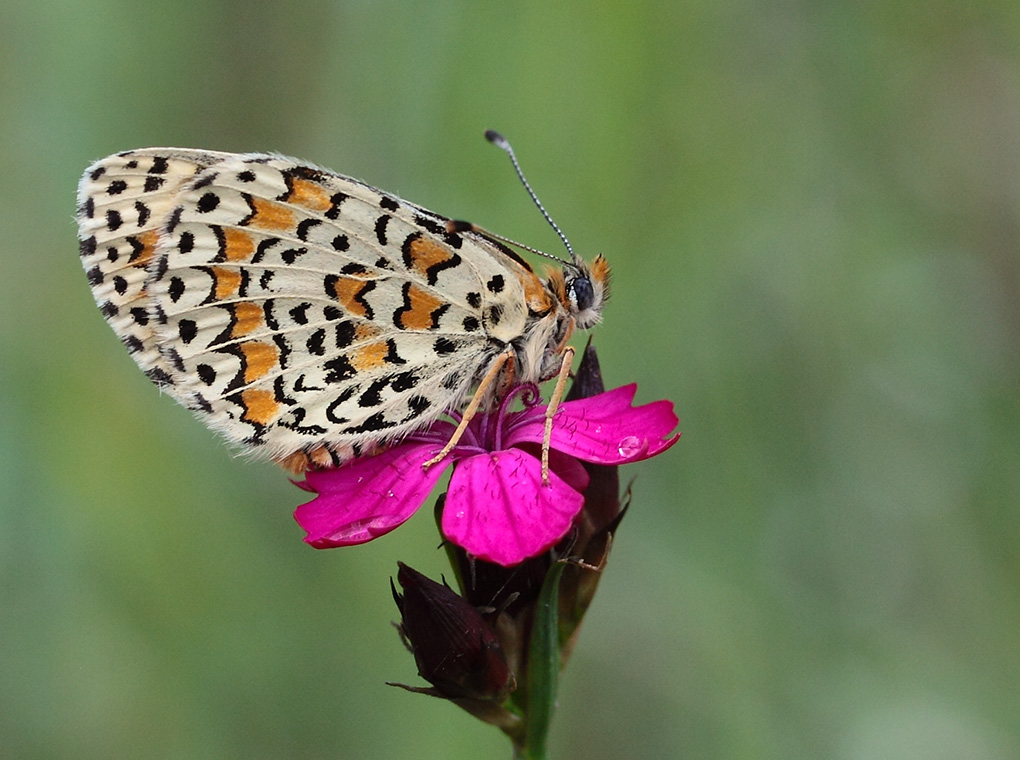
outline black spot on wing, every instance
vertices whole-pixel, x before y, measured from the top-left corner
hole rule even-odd
[[[168,218],[166,229],[167,234],[172,234],[180,222],[183,211],[183,207],[177,206]]]
[[[195,321],[190,319],[181,319],[178,323],[178,334],[184,344],[190,344],[197,334],[197,325]]]
[[[145,203],[136,200],[134,206],[138,216],[137,226],[142,227],[146,224],[150,217],[150,210]]]
[[[321,328],[314,331],[310,337],[306,341],[306,348],[309,353],[318,356],[324,355],[325,351],[324,343],[325,335],[325,331]]]
[[[328,219],[335,220],[340,216],[342,204],[350,197],[343,192],[338,192],[330,197],[331,207],[323,213]]]
[[[358,400],[358,405],[362,407],[370,407],[379,406],[382,402],[381,392],[385,389],[389,382],[389,378],[380,378],[373,381],[360,396]]]
[[[380,245],[384,246],[388,244],[386,232],[387,226],[391,218],[389,215],[383,214],[376,221],[374,229],[376,237]]]
[[[357,373],[346,356],[339,356],[325,362],[323,365],[326,370],[325,382],[330,383],[337,383],[345,381],[355,376]]]
[[[393,375],[390,380],[390,386],[394,391],[399,393],[414,387],[419,383],[420,379],[417,373],[412,370]]]
[[[278,350],[278,362],[281,370],[286,370],[289,365],[289,358],[291,354],[291,347],[286,337],[281,334],[274,334],[272,339]],[[277,396],[277,401],[283,401],[278,392]]]
[[[439,337],[434,343],[433,348],[437,355],[442,356],[448,355],[456,351],[457,347],[455,342],[443,337]]]
[[[395,420],[388,420],[383,412],[377,412],[366,419],[361,425],[350,428],[349,432],[356,433],[376,432],[396,426],[399,422]]]
[[[297,225],[296,232],[298,239],[302,241],[307,241],[310,230],[316,226],[322,223],[319,219],[312,218],[308,218],[303,220]]]
[[[196,203],[196,208],[199,213],[208,213],[213,211],[219,206],[220,200],[219,196],[214,192],[210,191],[202,195],[197,204]]]
[[[327,419],[336,424],[344,424],[348,422],[348,418],[339,416],[337,412],[338,408],[349,400],[360,388],[356,385],[351,385],[341,391],[338,395],[328,406],[326,410]]]
[[[185,285],[182,278],[175,276],[173,276],[168,286],[168,294],[174,303],[178,302],[185,290]]]
[[[261,240],[258,245],[255,252],[252,257],[252,263],[255,264],[260,263],[265,257],[270,249],[281,241],[279,237],[269,237]]]
[[[301,256],[307,253],[309,249],[302,247],[298,248],[291,248],[284,251],[280,254],[282,260],[288,265],[292,264]]]
[[[430,400],[423,396],[415,395],[408,399],[409,412],[402,422],[406,422],[414,419],[420,416],[433,405]]]
[[[391,338],[386,341],[387,347],[387,354],[383,359],[388,363],[398,365],[407,364],[406,360],[399,356],[396,349],[396,342]]]
[[[335,341],[337,349],[343,349],[349,347],[352,343],[356,334],[356,325],[350,321],[344,321],[337,324],[335,328]]]
[[[290,419],[282,418],[277,424],[305,435],[316,436],[326,434],[326,429],[318,425],[303,425],[302,423],[307,415],[307,410],[302,407],[297,407],[289,411]],[[332,406],[327,411],[327,416],[334,422],[338,421],[329,416]]]
[[[132,249],[128,259],[129,263],[136,261],[144,252],[145,246],[143,242],[134,236],[127,236],[126,240]]]
[[[97,242],[95,236],[90,236],[90,237],[79,241],[79,252],[81,257],[86,257],[95,254],[97,249]]]

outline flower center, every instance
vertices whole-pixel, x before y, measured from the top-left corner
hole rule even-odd
[[[502,401],[495,415],[488,415],[483,422],[483,440],[489,451],[498,451],[503,448],[502,443],[504,428],[504,423],[509,413],[509,407],[518,396],[526,408],[531,408],[540,403],[541,399],[537,386],[531,383],[514,386]],[[493,418],[495,422],[491,427],[491,438],[489,428]]]

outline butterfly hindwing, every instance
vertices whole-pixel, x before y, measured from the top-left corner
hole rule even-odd
[[[258,446],[274,459],[313,445],[377,442],[400,437],[458,405],[505,344],[525,332],[535,296],[548,300],[534,275],[487,238],[453,231],[444,218],[357,181],[286,158],[261,154],[242,155],[172,149],[151,149],[112,156],[93,165],[82,180],[78,202],[83,256],[96,299],[108,321],[150,376],[232,441]]]

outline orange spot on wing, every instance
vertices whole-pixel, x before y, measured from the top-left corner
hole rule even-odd
[[[382,332],[382,330],[375,326],[367,322],[365,323],[361,323],[356,326],[354,340],[356,342],[362,342],[379,336]]]
[[[264,313],[262,308],[256,304],[251,302],[240,302],[233,306],[234,325],[232,330],[231,337],[238,338],[242,337],[252,332],[262,325],[264,321]]]
[[[335,283],[334,288],[337,299],[349,313],[356,316],[368,317],[368,312],[364,304],[357,300],[366,286],[366,281],[350,277],[338,277]]]
[[[410,330],[427,330],[433,327],[432,313],[444,303],[443,301],[411,283],[407,290],[407,298],[409,302],[409,308],[401,310],[399,318],[401,327]]]
[[[255,212],[248,222],[249,226],[271,230],[281,230],[294,228],[296,224],[296,218],[293,212],[282,204],[259,198],[253,197],[250,202]]]
[[[292,190],[287,202],[318,212],[323,212],[333,207],[329,196],[321,185],[308,180],[300,179],[294,179],[292,185]]]
[[[408,250],[408,255],[411,261],[411,268],[423,277],[427,277],[429,268],[437,264],[443,263],[453,258],[452,254],[443,246],[435,241],[424,237],[420,237],[413,240]]]
[[[155,251],[155,247],[158,240],[158,233],[156,229],[151,229],[137,236],[137,240],[142,244],[142,248],[140,252],[131,263],[132,267],[145,268],[151,261]]]
[[[379,341],[380,342],[371,343],[351,353],[351,365],[359,372],[375,369],[384,365],[386,356],[388,353],[388,346],[385,342]]]
[[[278,366],[278,349],[274,344],[255,341],[249,341],[238,345],[243,353],[245,360],[245,383],[252,383],[263,377]]]
[[[241,403],[244,408],[242,420],[265,426],[271,423],[276,416],[280,405],[275,399],[273,393],[266,390],[248,389],[241,392]]]
[[[240,273],[237,269],[217,266],[213,266],[212,271],[214,279],[214,289],[215,297],[219,300],[223,300],[231,297],[237,294],[241,281],[241,277]]]
[[[253,238],[247,233],[235,228],[224,228],[225,257],[229,261],[246,261],[250,259],[254,252],[256,247]]]

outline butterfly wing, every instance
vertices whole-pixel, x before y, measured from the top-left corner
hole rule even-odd
[[[169,375],[157,347],[149,314],[150,300],[145,291],[145,282],[156,251],[160,230],[182,187],[198,172],[229,154],[168,148],[127,152],[110,156],[95,163],[86,170],[79,184],[77,217],[81,260],[96,302],[107,321],[143,370],[157,382]]]
[[[79,219],[86,270],[100,271],[89,279],[105,316],[151,377],[228,438],[278,459],[321,444],[362,446],[401,437],[458,405],[498,353],[526,330],[529,319],[525,289],[515,262],[483,237],[448,231],[444,218],[347,177],[279,156],[150,149],[112,156],[91,167],[82,182]],[[148,179],[164,162],[175,181],[155,187]],[[130,282],[122,293],[110,280],[119,276]],[[144,236],[140,255],[133,240]]]

